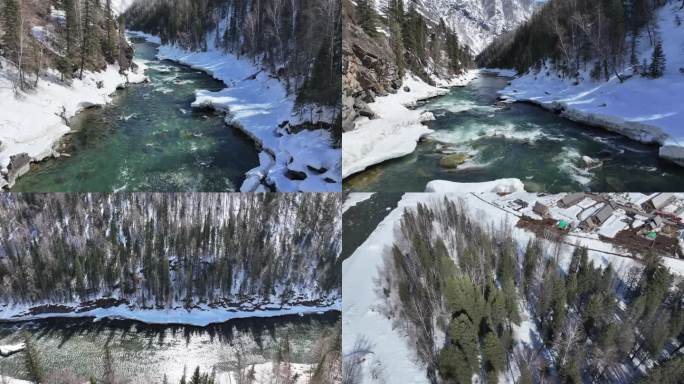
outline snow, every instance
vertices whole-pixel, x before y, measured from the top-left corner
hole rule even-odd
[[[345,200],[342,206],[342,212],[343,214],[349,209],[357,205],[362,202],[367,200],[371,198],[375,193],[351,193]]]
[[[676,14],[684,20],[684,10],[680,9],[680,4],[671,1],[657,11],[656,16],[666,58],[666,70],[663,76],[657,79],[644,78],[637,74],[621,84],[616,75],[608,81],[591,81],[587,70],[581,73],[581,80],[578,85],[574,85],[575,78],[560,79],[553,71],[542,69],[539,73],[529,72],[512,81],[511,85],[499,93],[516,100],[532,102],[548,109],[564,108],[563,115],[569,119],[603,127],[643,143],[656,143],[662,146],[660,156],[684,166],[684,127],[681,123],[684,116],[684,105],[681,101],[681,95],[684,95],[684,74],[680,73],[680,68],[684,68],[684,25],[677,26],[675,22]],[[644,31],[640,37],[638,47],[640,63],[646,58],[649,62],[653,50]],[[628,67],[623,70],[623,74],[632,74],[632,68]]]
[[[71,130],[59,116],[63,111],[66,118],[71,118],[83,109],[91,106],[102,105],[112,102],[111,96],[117,88],[127,84],[144,82],[146,78],[144,74],[145,65],[137,62],[139,68],[137,73],[129,73],[127,78],[119,73],[119,65],[109,65],[105,71],[95,73],[85,72],[83,80],[74,79],[70,87],[58,81],[60,75],[54,70],[48,70],[47,77],[40,80],[36,89],[15,96],[7,70],[11,66],[3,59],[0,74],[0,153],[0,173],[6,174],[11,156],[26,153],[36,162],[57,154],[53,149],[54,144]],[[0,188],[4,184],[0,176]],[[98,89],[99,81],[103,86]]]
[[[395,226],[401,218],[404,209],[413,206],[430,196],[422,194],[406,194],[398,204],[398,208],[389,213],[368,238],[343,264],[342,327],[342,345],[343,357],[352,353],[357,338],[364,337],[371,343],[372,356],[367,356],[362,383],[372,383],[372,378],[367,374],[372,364],[380,365],[385,376],[383,382],[412,384],[428,382],[424,368],[417,363],[415,354],[411,350],[400,331],[392,326],[392,319],[381,313],[380,308],[385,300],[376,294],[376,281],[378,269],[382,266],[384,250],[393,244]]]
[[[378,271],[383,264],[383,253],[393,245],[396,231],[405,209],[415,207],[420,203],[430,203],[446,198],[462,202],[466,210],[484,226],[491,224],[493,228],[504,224],[510,226],[512,236],[522,248],[534,237],[533,233],[516,226],[522,215],[533,217],[534,202],[539,201],[549,206],[552,217],[556,218],[560,215],[575,217],[582,208],[578,206],[565,209],[554,206],[565,194],[547,195],[517,191],[504,196],[487,190],[482,184],[497,185],[493,183],[461,184],[459,193],[417,194],[409,193],[404,195],[397,208],[390,212],[365,241],[343,264],[343,295],[342,306],[343,336],[342,347],[344,356],[349,356],[358,337],[365,337],[371,344],[371,350],[367,351],[364,361],[364,373],[362,383],[384,382],[391,383],[428,383],[424,368],[418,363],[414,352],[406,337],[399,329],[392,326],[394,320],[382,312],[384,299],[378,289]],[[630,254],[619,255],[622,251],[594,236],[571,231],[567,240],[571,243],[589,247],[588,255],[595,265],[605,267],[610,263],[617,276],[626,278],[633,267],[641,268],[641,264],[632,258]],[[539,333],[525,304],[520,302],[522,323],[513,326],[513,337],[517,342],[533,347],[539,342]],[[563,245],[559,255],[559,265],[566,270],[569,266],[574,249],[574,245]],[[662,262],[674,273],[684,276],[684,260],[667,257]],[[374,382],[368,371],[372,367],[380,367],[385,376]],[[528,207],[516,212],[512,210],[516,200],[522,200],[528,203]],[[616,216],[622,218],[627,214],[616,209]],[[613,228],[618,223],[609,221],[605,228]],[[514,382],[514,378],[506,374],[506,382]],[[629,199],[638,199],[637,194],[633,194]],[[582,206],[590,206],[585,201]],[[624,195],[613,194],[619,198]]]
[[[415,151],[419,139],[433,132],[422,123],[434,119],[434,115],[428,112],[412,109],[419,101],[443,95],[449,92],[445,87],[456,86],[464,86],[476,76],[477,71],[470,71],[460,76],[443,82],[441,87],[431,86],[409,72],[404,79],[403,86],[396,93],[379,97],[367,106],[378,116],[374,119],[360,118],[355,122],[355,130],[343,133],[342,174],[343,178],[362,171],[372,166],[388,160],[405,156]]]
[[[24,350],[26,348],[25,347],[24,343],[17,343],[19,344],[5,345],[0,345],[0,356],[1,356],[5,357]]]
[[[240,129],[258,143],[263,155],[259,156],[260,166],[248,172],[247,177],[241,188],[241,192],[259,191],[262,180],[282,192],[341,192],[341,150],[333,147],[333,138],[329,131],[321,129],[290,132],[285,128],[280,128],[283,122],[302,122],[303,116],[295,110],[295,96],[287,93],[284,85],[249,59],[241,58],[214,47],[215,32],[209,32],[208,50],[204,52],[195,52],[169,45],[160,45],[158,58],[171,60],[205,72],[226,84],[227,88],[217,92],[198,90],[192,107],[208,107],[227,112],[226,122]],[[330,111],[325,108],[315,108],[317,113],[313,118],[314,122],[330,119]],[[290,170],[307,175],[305,180],[295,180],[285,176]],[[133,35],[143,37],[152,42],[160,43],[159,38],[140,32],[129,32]]]
[[[464,183],[436,180],[429,182],[426,187],[426,192],[435,193],[461,193],[469,191],[472,192],[491,192],[503,194],[507,194],[515,192],[525,192],[524,184],[521,180],[514,178],[509,179],[501,179],[489,182],[475,183]]]
[[[211,324],[222,323],[233,319],[250,318],[265,318],[292,315],[318,314],[327,312],[340,310],[340,302],[336,301],[325,306],[286,305],[279,309],[265,309],[245,311],[235,310],[229,310],[222,308],[214,308],[202,306],[188,310],[182,308],[172,309],[137,309],[124,305],[107,308],[100,308],[78,312],[74,311],[62,313],[45,313],[33,315],[27,315],[28,306],[18,305],[0,310],[0,319],[7,321],[25,321],[50,318],[93,318],[97,319],[108,318],[116,318],[137,321],[149,324],[178,324],[198,326],[206,326]]]
[[[11,377],[5,376],[1,376],[0,374],[0,383],[5,384],[32,384],[32,382],[23,380],[15,379]]]
[[[274,369],[274,365],[271,361],[267,363],[253,364],[245,368],[245,371],[249,372],[253,366],[255,374],[255,383],[269,383],[280,382],[275,378]],[[315,367],[314,365],[304,364],[290,363],[290,367],[292,375],[290,384],[305,384],[309,382],[309,374]],[[237,377],[237,373],[233,371],[229,372],[224,372],[217,374],[217,384],[230,384],[239,382]]]

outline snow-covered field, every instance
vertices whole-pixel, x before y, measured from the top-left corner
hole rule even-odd
[[[25,152],[34,161],[40,161],[48,157],[60,155],[53,150],[54,144],[71,130],[59,115],[69,119],[85,108],[110,103],[116,89],[129,83],[140,83],[146,80],[143,63],[136,62],[139,67],[136,73],[129,73],[127,77],[120,75],[118,65],[109,65],[106,71],[95,73],[85,73],[83,80],[74,79],[72,85],[68,86],[58,81],[60,75],[54,70],[48,71],[48,79],[41,79],[36,89],[15,96],[7,71],[9,64],[3,61],[0,74],[0,189],[8,187],[6,179],[11,157]]]
[[[278,309],[240,310],[228,310],[224,308],[212,308],[205,306],[188,310],[183,308],[171,309],[133,309],[125,305],[108,308],[100,308],[84,311],[72,311],[64,313],[54,312],[32,315],[28,313],[28,309],[34,306],[18,305],[0,308],[0,319],[7,321],[25,321],[49,318],[72,318],[89,317],[98,319],[109,318],[132,320],[150,324],[180,324],[198,326],[206,326],[210,324],[221,323],[234,319],[247,318],[263,318],[293,315],[301,315],[322,313],[330,311],[339,311],[341,306],[338,300],[323,306],[306,306],[302,305],[284,306]]]
[[[684,101],[684,71],[684,23],[677,25],[676,16],[684,21],[684,9],[680,9],[682,3],[671,1],[657,11],[656,17],[658,21],[657,36],[661,37],[666,60],[666,69],[664,75],[657,79],[644,78],[637,74],[622,83],[615,75],[608,81],[591,81],[587,70],[581,74],[583,80],[578,85],[574,85],[574,79],[561,79],[552,71],[544,69],[538,73],[529,72],[512,81],[511,85],[499,93],[516,100],[532,102],[548,109],[564,109],[563,115],[569,119],[601,127],[624,135],[632,139],[647,143],[656,143],[661,145],[660,156],[684,166]],[[640,64],[645,58],[649,64],[653,49],[644,30],[639,38],[638,53]],[[632,73],[632,68],[627,66],[623,71],[626,76]]]
[[[328,130],[305,130],[295,133],[281,127],[285,121],[294,124],[304,122],[305,118],[295,111],[294,95],[288,95],[282,83],[249,59],[240,58],[216,48],[214,42],[215,31],[208,35],[208,50],[204,52],[187,51],[176,46],[164,45],[159,48],[158,58],[175,61],[205,72],[226,84],[227,88],[215,93],[198,89],[193,107],[210,107],[227,112],[226,122],[240,129],[258,143],[262,151],[259,155],[260,166],[248,172],[247,177],[241,188],[242,192],[267,191],[265,184],[273,185],[279,192],[341,192],[341,150],[333,147],[333,138]],[[315,121],[328,121],[332,118],[330,109],[314,108],[312,114],[306,113]],[[161,43],[158,37],[139,32],[129,32],[133,35],[147,38],[150,42]],[[285,175],[291,171],[306,174],[305,180],[295,180]]]
[[[385,300],[378,288],[378,272],[383,263],[384,252],[394,243],[395,231],[405,209],[415,207],[419,203],[435,202],[444,198],[462,201],[468,212],[484,225],[490,223],[495,227],[505,223],[510,226],[512,235],[522,247],[534,237],[533,233],[516,226],[523,214],[533,217],[532,209],[535,201],[540,200],[551,206],[565,195],[539,195],[518,190],[504,196],[492,190],[498,183],[459,184],[459,193],[405,194],[395,210],[389,213],[368,238],[343,264],[343,356],[350,359],[356,340],[361,336],[370,342],[370,350],[363,352],[364,383],[429,383],[425,370],[417,360],[415,353],[400,329],[393,327],[393,320],[382,311]],[[629,254],[619,255],[625,252],[599,239],[598,235],[578,234],[570,239],[574,243],[590,248],[589,256],[595,265],[605,267],[610,263],[618,276],[626,277],[632,268],[641,266]],[[514,336],[517,341],[529,345],[537,332],[528,312],[523,310],[523,322],[514,328]],[[549,211],[553,218],[575,218],[586,203],[581,201],[580,204],[566,209],[555,206]],[[684,259],[664,258],[663,263],[674,273],[684,276]],[[569,267],[574,246],[566,245],[560,250],[559,265],[565,269]],[[649,197],[641,194],[621,194],[615,198],[635,202],[643,201]],[[530,204],[523,212],[511,208],[521,200]],[[378,380],[371,378],[372,372],[381,372],[382,378]],[[508,372],[501,382],[515,382]],[[505,180],[500,183],[505,186],[511,184]],[[609,228],[614,223],[610,221],[605,224]],[[681,202],[684,197],[678,196]]]
[[[419,140],[432,132],[423,122],[434,119],[432,113],[411,109],[419,101],[446,94],[449,90],[445,87],[466,86],[476,75],[478,71],[470,71],[461,76],[441,83],[439,87],[431,86],[420,79],[410,74],[406,75],[402,88],[395,93],[380,97],[367,106],[378,116],[374,119],[360,118],[355,122],[355,130],[343,133],[342,174],[344,178],[364,170],[371,166],[388,160],[405,156],[415,151]]]

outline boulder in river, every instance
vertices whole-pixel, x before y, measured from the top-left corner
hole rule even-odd
[[[10,157],[10,162],[7,168],[8,171],[7,176],[7,180],[10,187],[13,186],[17,179],[27,173],[30,169],[31,157],[26,153],[22,153]]]
[[[466,162],[467,158],[468,158],[467,154],[461,153],[452,154],[443,156],[440,160],[440,166],[444,168],[451,169],[455,169],[459,166]]]

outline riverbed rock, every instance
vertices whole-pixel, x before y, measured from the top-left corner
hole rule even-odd
[[[443,156],[440,160],[440,166],[447,169],[455,169],[459,166],[466,162],[467,158],[468,158],[466,154],[460,153],[448,155]]]
[[[7,168],[8,172],[7,177],[7,181],[10,188],[14,185],[17,179],[27,173],[30,169],[31,157],[26,153],[22,153],[10,157],[10,162]]]

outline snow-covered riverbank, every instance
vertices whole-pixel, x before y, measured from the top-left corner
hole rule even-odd
[[[372,103],[367,105],[377,117],[373,119],[361,118],[356,121],[354,130],[343,133],[342,174],[344,178],[356,173],[361,172],[369,167],[388,160],[405,156],[415,151],[419,139],[433,132],[422,123],[434,119],[432,113],[412,109],[419,101],[443,95],[449,92],[448,87],[464,86],[477,76],[477,71],[469,71],[462,76],[440,83],[440,86],[431,86],[411,74],[407,74],[404,80],[403,85],[395,94],[379,97]]]
[[[604,128],[641,142],[659,144],[661,157],[684,166],[684,104],[682,100],[684,90],[684,24],[677,25],[676,16],[684,20],[684,12],[676,2],[670,2],[657,11],[657,17],[659,29],[658,35],[661,39],[664,52],[666,56],[666,70],[662,77],[655,79],[645,78],[637,74],[623,82],[615,75],[608,81],[591,81],[588,71],[581,73],[581,80],[577,83],[571,78],[561,79],[552,71],[543,68],[540,72],[529,72],[512,81],[511,85],[500,92],[501,95],[520,101],[530,102],[552,111],[559,112],[568,119],[590,125]],[[644,31],[639,39],[638,52],[638,61],[650,60],[653,49],[649,43],[648,37]],[[626,67],[623,75],[632,75],[632,67]]]
[[[406,193],[398,204],[372,232],[367,239],[343,264],[343,355],[351,359],[357,357],[362,366],[361,382],[366,383],[380,382],[421,384],[430,382],[425,368],[419,361],[410,339],[396,322],[400,320],[386,310],[386,297],[381,288],[379,270],[384,266],[384,258],[395,242],[401,220],[406,209],[413,209],[419,204],[431,204],[446,199],[458,202],[481,225],[493,228],[507,228],[518,245],[523,246],[536,236],[533,232],[518,225],[523,216],[534,217],[541,220],[533,211],[537,201],[549,207],[549,217],[558,220],[563,219],[577,224],[579,213],[591,198],[586,198],[578,204],[565,209],[557,204],[566,194],[551,195],[530,193],[521,190],[509,191],[504,195],[498,193],[495,186],[512,184],[510,179],[484,183],[458,184],[458,193]],[[615,275],[626,280],[635,269],[641,268],[641,262],[634,258],[635,254],[606,241],[601,236],[603,226],[590,233],[584,232],[575,225],[568,235],[570,240],[559,249],[558,260],[560,267],[567,271],[576,245],[588,247],[588,258],[597,266],[605,267],[611,265]],[[523,309],[522,323],[514,328],[513,337],[517,343],[533,345],[533,340],[539,340],[539,335],[529,313]],[[684,260],[666,256],[662,262],[673,274],[684,275]],[[647,194],[614,194],[614,200],[634,203],[648,199]],[[606,229],[627,216],[624,210],[603,225]],[[500,377],[500,382],[515,382],[518,374],[511,371]],[[435,335],[438,346],[444,340]],[[365,340],[366,344],[357,344],[358,340]],[[441,233],[436,227],[434,233]],[[358,345],[366,346],[359,350]],[[350,198],[357,199],[352,193]]]
[[[103,72],[85,73],[83,80],[74,79],[70,86],[59,81],[59,74],[54,70],[49,70],[46,77],[39,81],[36,89],[15,95],[6,71],[10,65],[3,61],[0,73],[0,135],[0,189],[11,187],[18,177],[28,172],[31,162],[41,161],[52,156],[61,156],[53,148],[60,139],[69,133],[70,129],[65,120],[69,119],[86,108],[108,104],[112,101],[112,95],[117,89],[133,83],[142,83],[147,79],[144,73],[145,67],[143,63],[136,62],[138,69],[125,75],[120,75],[118,65],[111,65]]]
[[[333,147],[333,138],[329,131],[323,129],[294,131],[289,128],[310,121],[330,121],[335,117],[330,109],[316,107],[305,116],[296,112],[294,96],[288,94],[283,84],[249,59],[239,59],[235,56],[215,48],[213,33],[209,33],[207,52],[194,52],[168,45],[160,45],[158,57],[180,63],[205,72],[226,84],[227,88],[215,93],[198,89],[196,99],[192,106],[196,108],[213,108],[227,113],[226,122],[240,129],[252,138],[260,148],[260,166],[248,172],[247,177],[241,188],[241,192],[266,191],[266,185],[272,185],[277,191],[288,192],[341,192],[341,150]],[[129,32],[133,35],[146,38],[150,42],[161,44],[159,37],[139,32]]]
[[[315,314],[341,310],[341,303],[339,299],[315,305],[275,305],[267,307],[251,309],[230,309],[222,307],[213,307],[205,305],[199,305],[190,310],[181,307],[170,309],[143,309],[133,308],[127,305],[121,305],[105,308],[96,308],[87,310],[79,309],[79,305],[62,306],[59,311],[39,313],[31,313],[31,306],[23,305],[17,305],[0,308],[0,320],[17,322],[51,318],[93,318],[97,319],[112,318],[137,321],[149,324],[178,324],[198,326],[206,326],[212,324],[220,323],[235,319],[252,318],[266,318],[293,315],[300,315]]]

